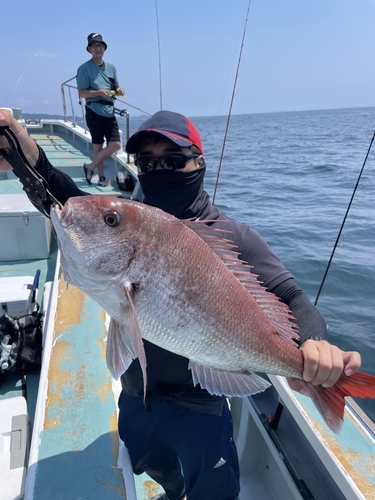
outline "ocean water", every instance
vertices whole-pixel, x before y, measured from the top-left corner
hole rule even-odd
[[[375,128],[375,108],[353,108],[351,109],[239,115],[231,116],[224,152],[215,204],[229,215],[248,223],[260,233],[294,276],[299,285],[314,303],[316,297],[373,137]],[[324,286],[316,304],[329,326],[329,341],[344,350],[358,350],[362,356],[362,370],[375,375],[375,152],[375,143],[371,149],[339,240]],[[207,167],[205,187],[212,198],[214,190],[227,122],[227,116],[210,117],[190,117],[201,134]],[[357,401],[375,423],[375,400],[358,400]],[[138,119],[131,119],[132,132],[141,123]]]

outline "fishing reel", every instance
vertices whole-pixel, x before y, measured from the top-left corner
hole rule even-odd
[[[128,115],[127,109],[121,110],[117,108],[114,108],[114,113],[120,115],[118,116],[123,117]]]

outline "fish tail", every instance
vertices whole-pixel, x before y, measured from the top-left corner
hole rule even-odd
[[[320,413],[327,424],[334,433],[339,433],[342,427],[345,404],[345,397],[349,396],[357,398],[375,398],[375,377],[361,372],[357,372],[350,376],[343,374],[341,376],[334,386],[325,388],[321,386],[315,386],[311,384],[309,386],[311,390],[311,397]]]

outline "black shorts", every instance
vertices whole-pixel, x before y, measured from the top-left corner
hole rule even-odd
[[[111,117],[106,117],[99,115],[86,106],[85,108],[86,112],[86,122],[90,132],[92,139],[93,144],[104,144],[104,138],[109,142],[120,141],[120,135],[119,130],[118,123],[115,116]]]

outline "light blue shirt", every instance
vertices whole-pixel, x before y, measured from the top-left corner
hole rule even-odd
[[[115,65],[105,62],[104,62],[103,66],[99,66],[90,59],[78,68],[76,79],[77,83],[77,87],[86,90],[114,90],[119,87]],[[113,99],[100,97],[86,98],[86,105],[93,111],[99,115],[109,117],[114,116],[114,103]],[[97,101],[102,101],[103,99],[109,103],[107,104]]]

